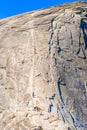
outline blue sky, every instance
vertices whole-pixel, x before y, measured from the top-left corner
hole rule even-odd
[[[76,0],[69,0],[71,1],[67,0],[0,0],[0,19],[15,15],[20,14],[22,13],[31,11],[39,9],[44,8],[55,5],[60,4],[67,2],[71,2],[70,1],[72,2]]]

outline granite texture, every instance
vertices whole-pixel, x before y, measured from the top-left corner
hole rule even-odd
[[[19,15],[1,20],[0,21],[0,130],[87,130],[87,3],[69,3],[62,5],[40,10],[32,12]]]

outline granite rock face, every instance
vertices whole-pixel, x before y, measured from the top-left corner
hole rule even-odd
[[[41,10],[23,14],[2,20],[0,20],[0,130],[87,130],[87,3],[70,3],[66,4]]]

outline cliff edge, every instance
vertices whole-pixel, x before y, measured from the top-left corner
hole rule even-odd
[[[1,20],[0,21],[0,129],[3,130],[87,130],[87,3],[69,3],[32,12],[19,15]]]

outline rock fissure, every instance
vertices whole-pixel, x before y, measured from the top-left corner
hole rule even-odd
[[[0,92],[0,129],[3,130],[26,130],[41,130],[39,129],[48,130],[87,130],[87,26],[86,7],[87,3],[71,3],[58,6],[25,14],[5,19],[0,21]]]

